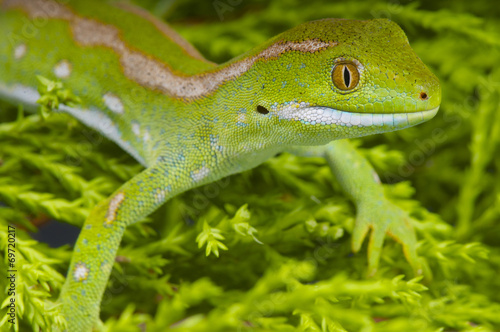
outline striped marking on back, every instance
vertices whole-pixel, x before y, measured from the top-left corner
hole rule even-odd
[[[141,17],[146,20],[152,23],[156,28],[159,31],[167,38],[181,47],[185,53],[187,55],[197,60],[200,60],[209,63],[214,64],[202,56],[197,49],[196,49],[188,42],[169,26],[147,11],[143,9],[136,6],[131,5],[127,3],[116,3],[113,5],[125,11],[129,12]]]
[[[103,46],[111,49],[118,55],[123,72],[126,77],[147,88],[159,91],[174,98],[195,99],[205,97],[216,91],[220,85],[237,78],[245,73],[258,61],[274,58],[291,51],[296,51],[306,53],[312,53],[336,46],[337,42],[329,41],[325,42],[318,39],[299,41],[278,41],[254,56],[243,58],[238,61],[229,64],[216,70],[194,75],[187,75],[173,70],[169,65],[151,57],[135,49],[122,40],[120,30],[113,26],[105,24],[93,19],[78,16],[65,6],[52,0],[7,0],[3,6],[20,8],[26,11],[31,18],[36,18],[43,14],[45,17],[65,20],[69,22],[75,42],[81,46]]]

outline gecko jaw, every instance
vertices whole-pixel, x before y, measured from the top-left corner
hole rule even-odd
[[[315,125],[332,125],[352,127],[385,127],[390,130],[401,129],[416,125],[431,119],[435,116],[440,106],[435,108],[423,111],[403,113],[363,113],[342,111],[327,107],[316,106],[310,107],[306,106],[302,104],[294,104],[286,106],[280,109],[276,109],[280,119],[300,121],[306,124]]]

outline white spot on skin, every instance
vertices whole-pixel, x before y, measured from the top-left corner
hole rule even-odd
[[[218,144],[219,143],[219,139],[218,136],[215,136],[211,135],[210,138],[210,145],[212,150],[221,151],[223,150],[223,147]]]
[[[167,189],[163,189],[157,188],[155,194],[155,203],[161,203],[165,201],[166,193],[167,195],[168,191]]]
[[[123,114],[124,112],[124,107],[122,102],[119,97],[109,92],[103,96],[103,100],[106,106],[112,111],[118,114]]]
[[[71,63],[66,60],[62,60],[56,64],[53,71],[56,76],[63,79],[67,78],[71,75],[72,67]]]
[[[242,113],[243,114],[239,114],[238,117],[237,121],[242,123],[246,123],[246,115]]]
[[[146,129],[144,132],[143,137],[144,142],[147,143],[150,141],[150,135],[149,130]]]
[[[202,180],[206,177],[207,177],[210,171],[210,169],[205,166],[203,166],[203,167],[199,169],[192,172],[191,171],[191,176],[194,181],[197,182],[201,181]]]
[[[19,44],[14,50],[14,58],[17,59],[21,59],[27,52],[27,48],[26,44]]]
[[[80,262],[78,263],[77,263],[73,271],[73,276],[76,281],[79,282],[85,281],[87,278],[89,273],[89,269],[84,263]]]
[[[120,192],[111,199],[106,216],[105,224],[109,225],[113,223],[116,217],[116,213],[121,204],[125,198],[125,194],[122,192]]]
[[[137,123],[133,123],[132,126],[132,130],[134,134],[138,137],[140,136],[140,125]]]

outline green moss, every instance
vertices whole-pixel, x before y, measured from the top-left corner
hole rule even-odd
[[[499,179],[500,159],[500,9],[489,1],[433,1],[409,2],[361,1],[335,2],[282,0],[266,1],[188,1],[175,3],[149,0],[143,3],[174,23],[174,27],[213,61],[226,61],[274,35],[305,21],[326,17],[364,18],[390,17],[404,28],[415,51],[442,81],[442,107],[436,118],[426,124],[398,132],[357,139],[360,148],[387,184],[387,194],[415,218],[419,241],[419,253],[425,261],[424,279],[415,279],[397,243],[387,239],[378,273],[373,278],[366,278],[366,247],[358,254],[351,254],[350,239],[356,209],[344,195],[322,159],[301,159],[284,153],[256,169],[186,193],[168,202],[147,220],[127,230],[104,301],[102,317],[106,331],[161,331],[172,325],[181,331],[491,331],[500,329],[500,183]],[[91,131],[69,117],[53,113],[44,121],[37,115],[28,116],[10,105],[0,104],[0,202],[0,250],[6,255],[7,223],[16,225],[17,244],[18,298],[21,331],[42,328],[61,318],[51,304],[57,297],[72,251],[66,246],[54,249],[30,239],[28,232],[36,229],[36,221],[50,218],[80,226],[91,207],[142,168],[109,141],[94,140]],[[7,290],[7,278],[1,278],[0,289]],[[0,270],[7,270],[7,260],[1,260]]]

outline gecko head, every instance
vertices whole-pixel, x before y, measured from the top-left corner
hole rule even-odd
[[[260,57],[248,72],[254,71],[252,78],[260,80],[253,99],[254,117],[268,120],[271,127],[279,122],[288,135],[290,144],[324,144],[334,139],[353,137],[402,129],[424,122],[434,117],[440,105],[441,91],[438,79],[423,63],[412,49],[404,32],[398,25],[387,19],[379,19],[364,21],[336,19],[327,19],[303,24],[272,39],[259,50],[254,50]],[[280,137],[286,133],[280,132]]]

